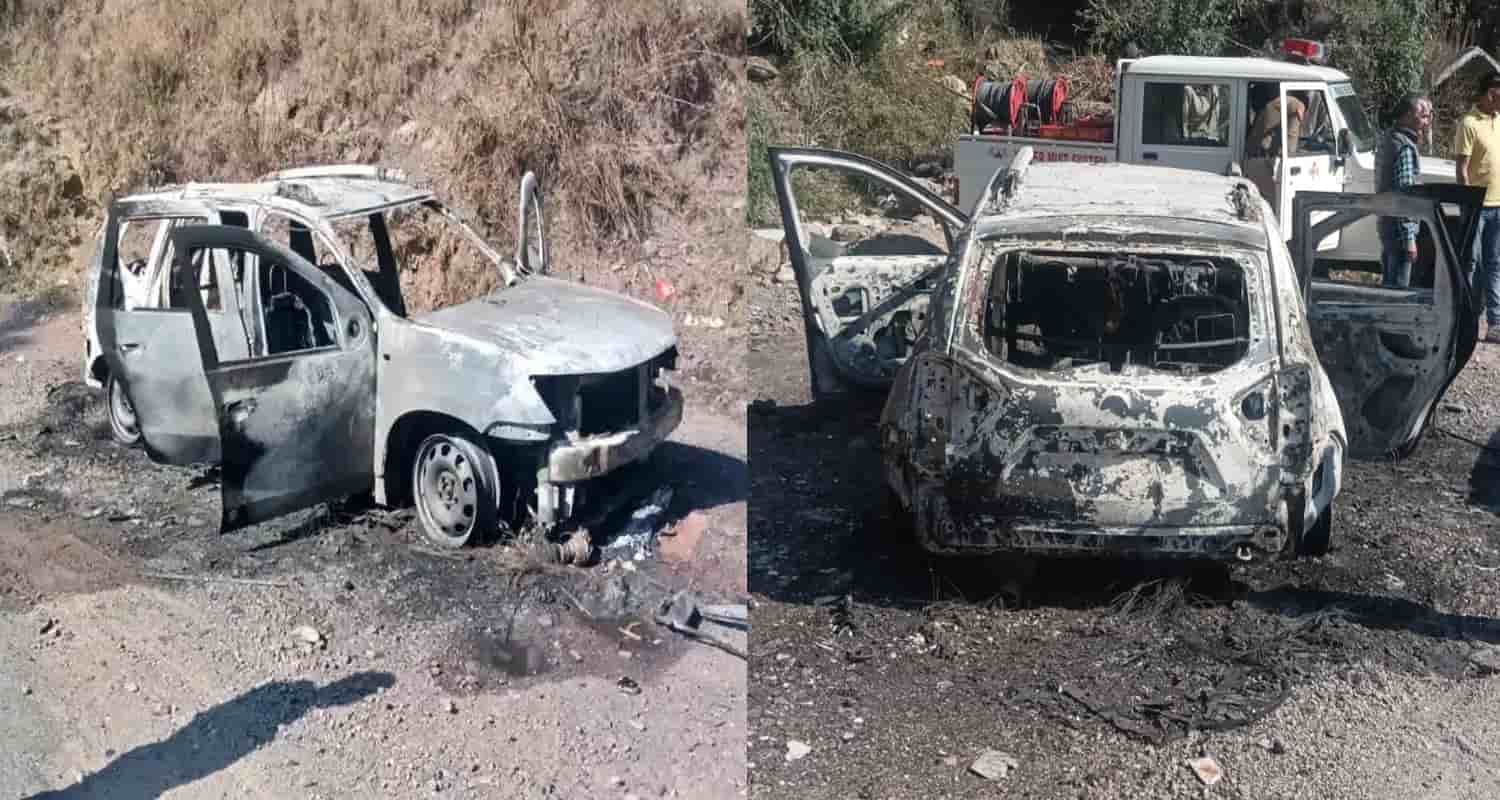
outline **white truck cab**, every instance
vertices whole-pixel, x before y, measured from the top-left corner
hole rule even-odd
[[[1114,162],[1175,167],[1226,174],[1237,171],[1254,181],[1275,210],[1284,236],[1290,238],[1291,201],[1298,191],[1369,193],[1375,192],[1375,154],[1379,133],[1365,115],[1352,81],[1344,72],[1317,64],[1325,54],[1320,43],[1293,39],[1282,45],[1288,60],[1254,57],[1202,57],[1161,55],[1117,62],[1113,117],[1077,118],[1064,109],[1047,122],[1036,105],[1021,102],[1018,114],[999,114],[1013,124],[989,127],[960,136],[955,153],[960,209],[972,210],[989,178],[1026,146],[1033,147],[1037,161]],[[1324,242],[1324,258],[1362,260],[1379,256],[1378,238],[1372,221],[1343,231],[1342,240]],[[1423,183],[1453,183],[1452,161],[1423,157]],[[1295,141],[1287,141],[1288,95],[1301,103],[1306,112]],[[1270,150],[1263,149],[1262,132],[1272,131]],[[1277,115],[1258,123],[1262,113]]]

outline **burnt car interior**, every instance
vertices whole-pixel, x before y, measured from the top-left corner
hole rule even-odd
[[[295,272],[270,259],[262,258],[260,266],[260,288],[266,339],[266,355],[274,355],[335,345],[332,331],[335,324],[330,303],[324,293]]]
[[[1114,373],[1133,365],[1188,375],[1207,374],[1229,366],[1245,355],[1249,346],[1249,301],[1243,270],[1233,259],[1159,254],[1013,251],[1002,254],[992,277],[985,316],[986,342],[992,353],[1021,368],[1056,370],[1103,363]]]
[[[667,388],[654,380],[658,371],[676,369],[677,348],[673,347],[645,364],[611,373],[565,376],[538,376],[534,378],[538,392],[564,431],[584,437],[637,428],[642,422],[660,411],[667,403]]]

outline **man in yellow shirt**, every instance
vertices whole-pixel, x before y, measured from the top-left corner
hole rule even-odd
[[[1462,117],[1456,134],[1455,149],[1457,181],[1461,184],[1486,187],[1475,265],[1470,264],[1471,285],[1483,285],[1488,331],[1483,341],[1490,343],[1500,343],[1500,75],[1488,77],[1482,86],[1473,108]]]

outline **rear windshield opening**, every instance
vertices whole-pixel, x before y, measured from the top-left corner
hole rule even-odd
[[[1102,363],[1115,373],[1130,365],[1190,375],[1210,373],[1231,365],[1245,355],[1249,346],[1249,307],[1243,270],[1233,259],[1190,256],[1014,251],[1003,254],[992,279],[986,313],[986,341],[991,352],[1014,366],[1033,369],[1057,370]]]

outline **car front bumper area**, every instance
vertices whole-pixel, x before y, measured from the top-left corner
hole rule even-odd
[[[547,476],[551,482],[564,484],[586,481],[603,476],[618,468],[644,459],[677,428],[681,421],[683,410],[683,396],[676,387],[666,389],[666,399],[639,425],[629,430],[557,442],[551,445],[547,458]]]

